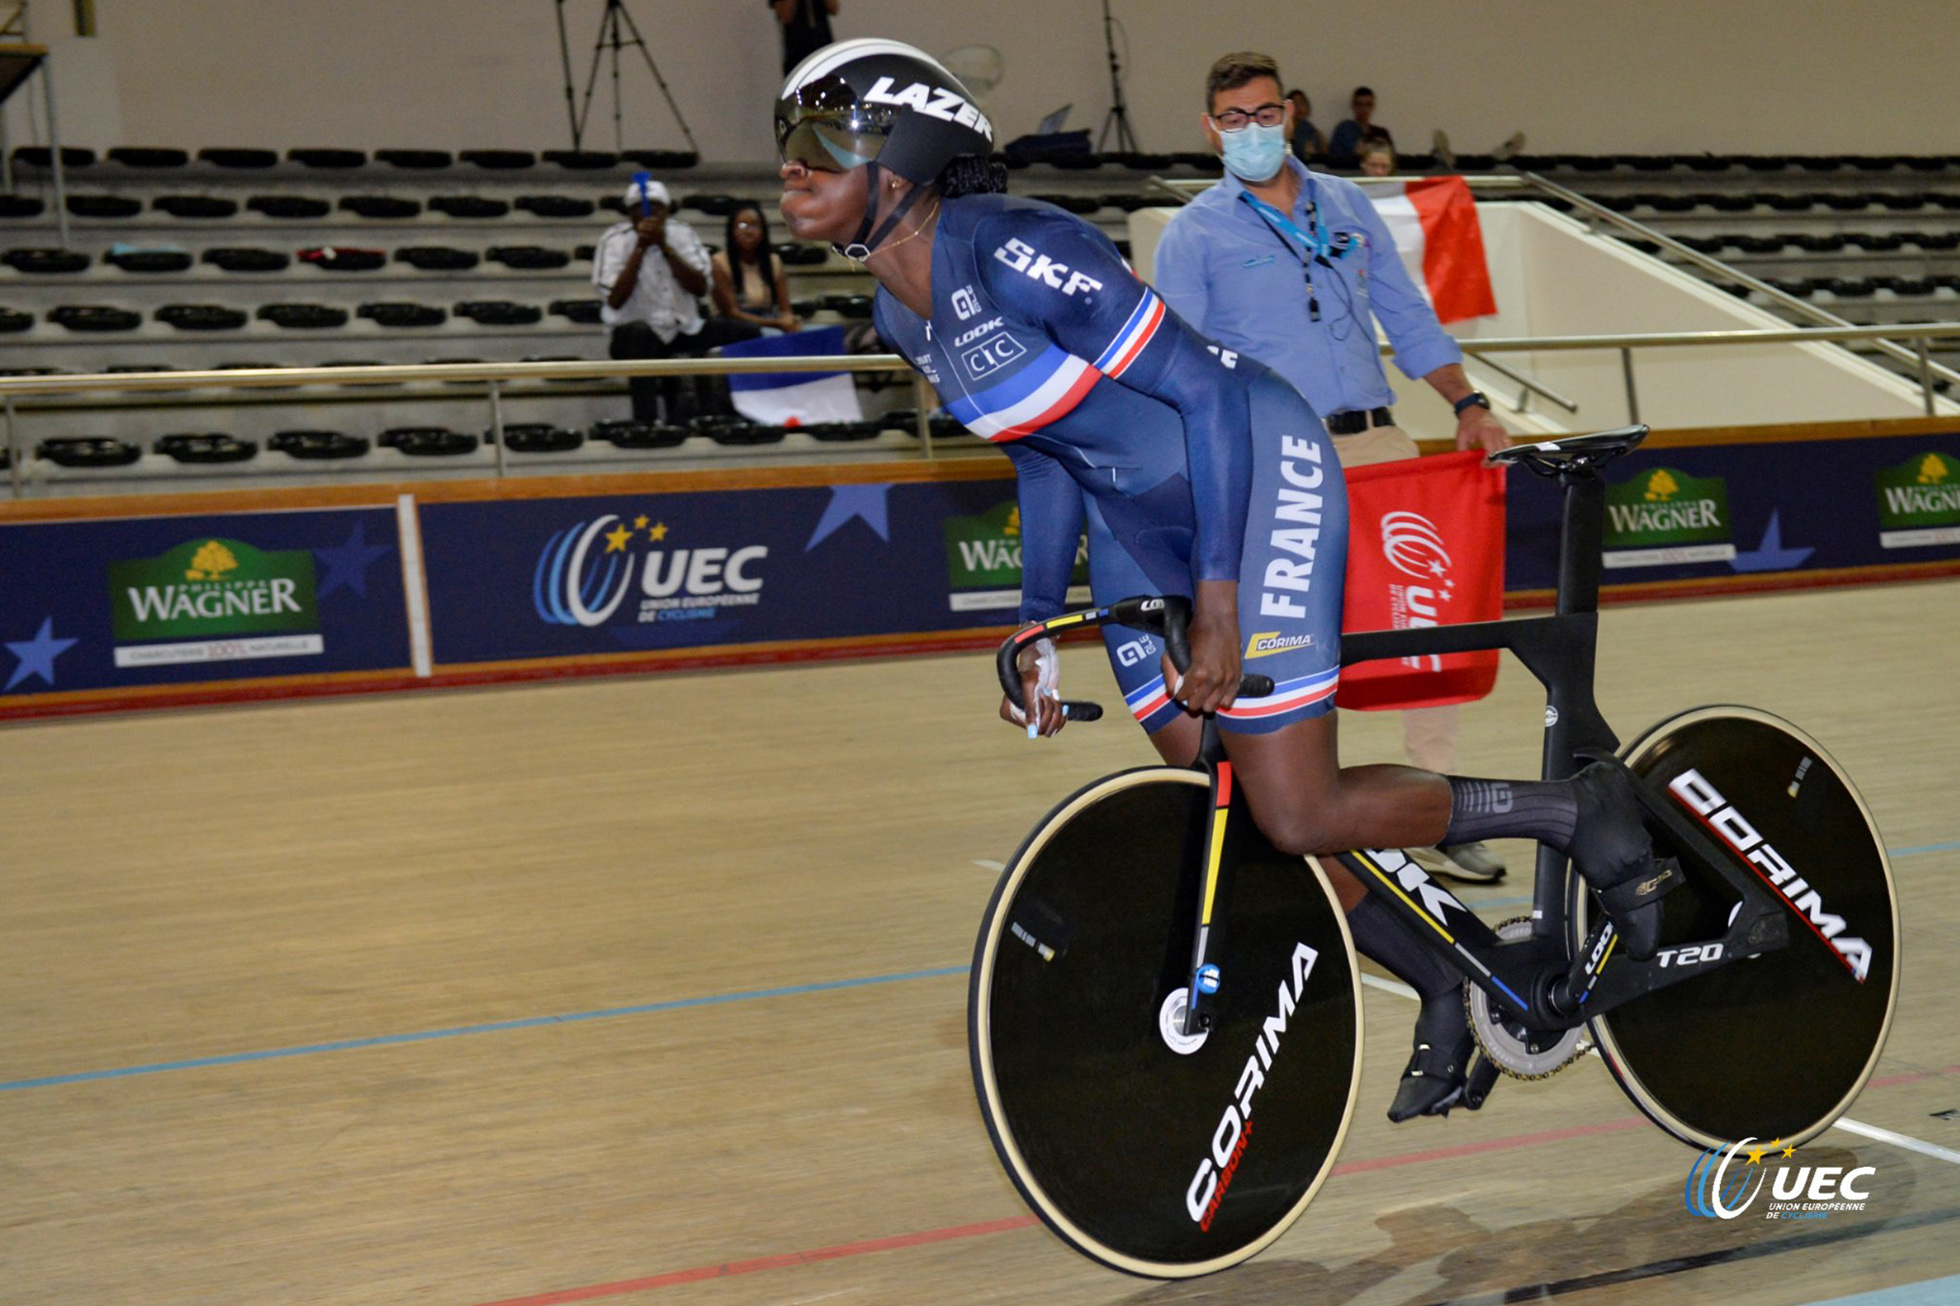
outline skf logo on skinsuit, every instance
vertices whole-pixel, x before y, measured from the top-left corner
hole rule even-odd
[[[1254,633],[1249,640],[1244,657],[1250,659],[1277,655],[1303,648],[1312,647],[1314,642],[1311,634],[1282,634],[1278,632]]]
[[[666,545],[669,527],[640,514],[629,524],[615,513],[555,531],[542,550],[534,570],[533,601],[538,617],[549,624],[594,628],[614,618],[633,586],[637,569],[641,598],[637,621],[713,620],[722,608],[757,605],[764,578],[751,572],[768,554],[767,546],[650,548],[646,545]]]
[[[1846,934],[1847,920],[1826,910],[1820,895],[1714,786],[1692,767],[1670,782],[1669,790],[1737,852],[1767,877],[1793,910],[1839,953],[1848,969],[1861,984],[1866,981],[1874,949],[1864,939]]]
[[[1424,583],[1390,586],[1391,625],[1394,629],[1435,627],[1442,619],[1442,609],[1453,597],[1454,585],[1448,574],[1453,562],[1440,532],[1431,519],[1415,512],[1398,510],[1384,514],[1381,524],[1384,557],[1397,571]],[[1441,670],[1441,655],[1423,655],[1401,658],[1403,665],[1417,669]]]
[[[994,257],[1011,269],[1039,281],[1072,297],[1081,291],[1093,291],[1103,288],[1102,282],[1079,272],[1072,272],[1066,265],[1054,261],[1017,238],[1012,238],[994,252]]]
[[[1734,1220],[1748,1211],[1767,1182],[1771,1196],[1764,1219],[1822,1219],[1835,1210],[1863,1210],[1870,1197],[1869,1190],[1858,1186],[1862,1177],[1876,1177],[1876,1167],[1862,1166],[1846,1171],[1843,1167],[1781,1166],[1773,1174],[1763,1166],[1764,1157],[1780,1150],[1783,1159],[1793,1158],[1795,1147],[1783,1147],[1780,1139],[1768,1145],[1750,1147],[1759,1140],[1752,1137],[1701,1153],[1692,1168],[1685,1188],[1684,1203],[1692,1214],[1708,1219]],[[1729,1166],[1746,1150],[1746,1160],[1732,1181],[1729,1177]]]
[[[1187,1212],[1203,1231],[1208,1232],[1250,1141],[1252,1101],[1280,1051],[1280,1039],[1300,1001],[1317,958],[1317,950],[1303,943],[1297,943],[1291,958],[1290,981],[1283,977],[1278,986],[1276,1014],[1265,1019],[1238,1080],[1233,1100],[1227,1103],[1212,1136],[1210,1154],[1201,1160],[1186,1193]]]
[[[894,78],[882,76],[864,98],[867,103],[909,107],[928,116],[975,129],[992,141],[994,133],[989,119],[978,108],[953,91],[917,82],[911,84],[901,91],[893,92]]]
[[[969,320],[981,312],[980,302],[970,286],[962,286],[954,291],[949,298],[952,306],[959,320],[963,322]]]

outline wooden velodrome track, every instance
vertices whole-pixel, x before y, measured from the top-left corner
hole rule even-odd
[[[1249,1266],[1198,1282],[1155,1284],[1098,1269],[1036,1227],[997,1166],[973,1105],[964,1032],[965,969],[993,871],[1047,805],[1090,776],[1149,759],[1141,735],[1120,720],[1033,745],[999,722],[981,655],[543,685],[30,724],[0,734],[0,1300],[7,1303],[982,1302],[1809,1303],[1882,1289],[1885,1304],[1960,1301],[1960,1123],[1938,1114],[1960,1106],[1960,807],[1954,739],[1960,581],[1608,610],[1599,698],[1623,734],[1698,702],[1744,701],[1793,718],[1857,776],[1895,855],[1905,934],[1901,1007],[1877,1078],[1849,1114],[1931,1150],[1834,1129],[1806,1151],[1815,1164],[1876,1166],[1869,1208],[1810,1223],[1701,1220],[1683,1208],[1691,1152],[1645,1123],[1591,1058],[1544,1084],[1502,1083],[1483,1112],[1391,1128],[1381,1116],[1408,1048],[1412,1004],[1370,987],[1362,1101],[1338,1171],[1297,1227]],[[1541,699],[1514,663],[1490,699],[1465,711],[1462,770],[1535,775]],[[1400,756],[1394,718],[1348,713],[1344,753],[1352,760]],[[1114,699],[1097,649],[1066,653],[1069,690]],[[1494,919],[1517,915],[1529,877],[1466,894]]]

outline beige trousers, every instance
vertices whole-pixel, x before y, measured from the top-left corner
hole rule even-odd
[[[1454,773],[1456,763],[1457,709],[1454,705],[1403,711],[1405,753],[1411,765],[1440,774]],[[1350,435],[1329,435],[1343,467],[1354,467],[1418,457],[1416,442],[1403,430],[1394,426],[1378,426]]]

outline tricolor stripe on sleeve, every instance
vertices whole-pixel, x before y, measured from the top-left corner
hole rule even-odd
[[[1231,707],[1222,710],[1218,715],[1225,720],[1253,720],[1272,716],[1316,703],[1333,696],[1338,686],[1339,672],[1334,670],[1279,683],[1272,694],[1262,698],[1252,699],[1241,698]]]
[[[1145,286],[1143,296],[1119,333],[1094,364],[1097,370],[1111,377],[1119,377],[1136,360],[1164,320],[1165,308],[1159,296]]]
[[[948,412],[975,434],[996,442],[1021,438],[1063,417],[1081,402],[1102,374],[1094,366],[1052,344],[1032,361],[999,384],[948,404]]]

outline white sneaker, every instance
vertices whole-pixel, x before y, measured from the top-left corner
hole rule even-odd
[[[1504,878],[1506,871],[1504,864],[1481,842],[1458,845],[1448,848],[1411,848],[1406,850],[1411,859],[1431,875],[1467,884],[1486,885],[1496,883]]]

